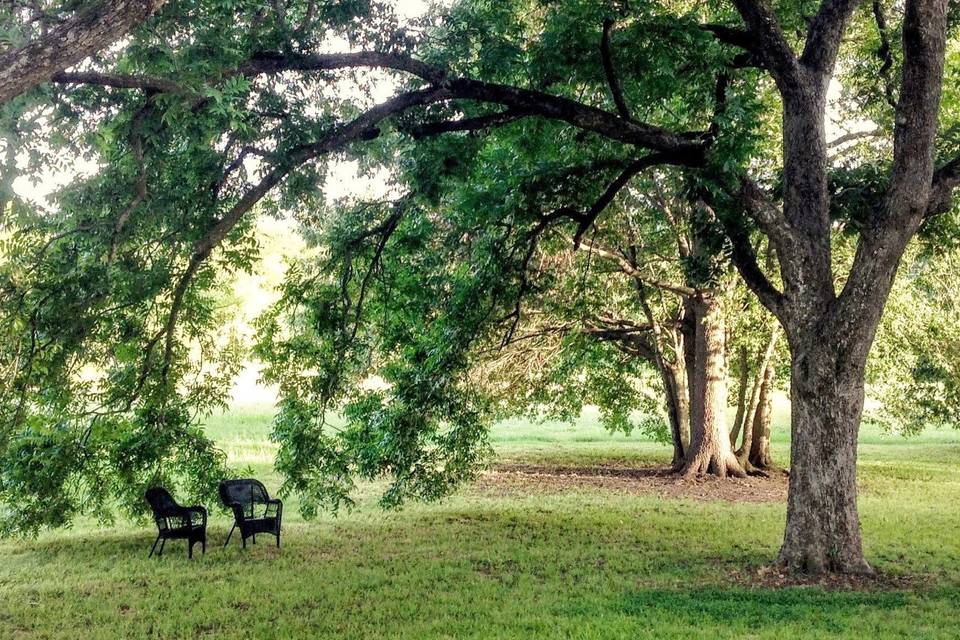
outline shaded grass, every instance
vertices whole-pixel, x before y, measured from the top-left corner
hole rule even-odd
[[[172,543],[161,560],[146,558],[154,534],[149,526],[125,523],[101,532],[88,523],[30,541],[0,541],[0,638],[187,638],[322,638],[688,638],[957,637],[960,595],[960,440],[954,432],[935,432],[910,441],[865,428],[861,450],[862,516],[867,557],[883,572],[919,574],[916,590],[886,592],[825,591],[819,588],[753,589],[731,580],[732,573],[767,562],[776,554],[784,519],[784,505],[667,500],[651,495],[623,495],[587,488],[551,493],[497,495],[468,488],[440,504],[412,505],[400,512],[383,513],[372,506],[379,485],[364,485],[361,506],[349,515],[303,523],[293,498],[287,501],[284,548],[278,552],[269,540],[243,552],[236,546],[219,548],[230,524],[226,514],[213,513],[208,554],[189,563],[180,544]],[[670,455],[666,447],[620,435],[610,437],[589,415],[574,426],[517,421],[498,425],[491,437],[501,459],[587,466],[613,460],[627,464],[664,463]],[[252,409],[212,419],[207,428],[235,463],[248,465],[274,489],[280,484],[269,465],[275,447],[267,441],[269,411]],[[774,438],[777,459],[785,464],[785,435],[780,428]]]

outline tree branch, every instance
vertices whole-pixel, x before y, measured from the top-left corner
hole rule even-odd
[[[800,57],[800,63],[810,69],[820,74],[826,74],[832,71],[835,64],[843,33],[854,11],[863,0],[823,0],[809,27],[803,52]]]
[[[756,45],[756,40],[748,30],[721,24],[703,24],[700,28],[709,32],[719,41],[742,49],[748,52],[754,52]]]
[[[262,51],[256,53],[247,61],[239,66],[236,73],[251,76],[263,74],[275,74],[287,71],[317,71],[364,67],[373,68],[382,68],[405,72],[422,79],[432,84],[441,84],[447,75],[445,71],[405,55],[372,51],[325,54],[303,54]]]
[[[500,112],[456,120],[437,121],[414,125],[400,127],[400,130],[414,138],[419,139],[451,132],[471,132],[490,128],[513,122],[533,114],[529,110],[511,108]]]
[[[960,184],[960,155],[944,165],[935,172],[932,184],[930,201],[925,216],[929,218],[949,211],[953,204],[953,193]]]
[[[610,47],[610,32],[613,25],[613,20],[609,19],[605,19],[603,23],[601,42],[601,57],[604,70],[611,93],[618,112],[622,118],[629,120],[633,120],[626,102],[618,79],[614,67]]]
[[[56,73],[81,61],[126,34],[160,7],[167,0],[102,0],[87,5],[69,19],[55,27],[45,34],[21,47],[0,55],[0,105],[35,86],[48,80]]]
[[[501,105],[515,111],[524,111],[537,116],[565,122],[580,129],[593,132],[613,140],[656,151],[669,152],[673,164],[695,167],[703,166],[705,154],[703,132],[677,133],[658,126],[626,119],[620,116],[571,99],[534,90],[464,78],[448,78],[446,71],[404,55],[367,51],[353,53],[304,55],[261,52],[239,66],[236,72],[251,75],[289,71],[310,71],[368,67],[392,69],[409,73],[445,90],[445,98],[473,100]],[[112,76],[110,86],[118,86],[122,82],[138,84],[138,88],[147,88],[145,79],[141,78],[121,80],[121,76]],[[102,76],[97,81],[106,81]],[[152,83],[155,89],[159,83]]]
[[[774,245],[779,248],[791,241],[793,236],[789,223],[781,210],[772,203],[766,193],[750,177],[742,176],[739,183],[739,189],[734,195],[737,201],[743,209],[757,224],[764,233],[770,238]]]
[[[614,199],[621,189],[626,186],[634,176],[646,169],[659,164],[666,164],[669,157],[663,154],[654,153],[643,157],[630,164],[607,188],[597,201],[593,204],[589,211],[581,215],[579,224],[574,236],[574,247],[578,247],[584,234],[594,223],[599,216]]]
[[[881,0],[873,0],[872,9],[881,43],[876,55],[881,59],[881,66],[878,72],[884,82],[884,92],[887,103],[896,111],[897,105],[893,78],[889,75],[894,63],[892,56],[887,24]]]
[[[731,244],[731,259],[746,284],[758,297],[762,304],[776,316],[782,318],[785,302],[785,297],[769,280],[763,272],[758,263],[756,254],[750,242],[747,231],[730,216],[717,216],[714,212],[714,217],[719,220]],[[710,208],[709,204],[703,201],[702,206]]]
[[[796,92],[802,85],[798,62],[783,33],[776,15],[765,0],[734,0],[735,5],[749,32],[757,40],[753,51],[773,76],[782,93]]]
[[[138,89],[142,90],[183,95],[199,95],[191,90],[170,80],[154,76],[128,75],[103,72],[59,72],[52,75],[50,81],[62,84],[84,84],[126,89]]]
[[[598,246],[588,241],[584,241],[578,248],[614,262],[621,272],[645,284],[683,297],[696,295],[696,290],[688,286],[662,281],[646,276],[621,254]]]

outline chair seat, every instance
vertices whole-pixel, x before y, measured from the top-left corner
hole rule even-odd
[[[201,524],[194,524],[192,525],[187,525],[175,527],[167,528],[165,531],[167,535],[175,534],[180,533],[187,533],[197,531],[202,531],[205,527]]]

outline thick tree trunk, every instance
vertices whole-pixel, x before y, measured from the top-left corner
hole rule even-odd
[[[731,447],[729,431],[726,422],[727,391],[724,350],[725,340],[725,325],[719,303],[711,294],[703,294],[695,300],[696,315],[694,368],[691,383],[691,444],[687,451],[681,473],[685,476],[712,474],[720,477],[745,475]]]
[[[760,391],[760,396],[752,427],[752,434],[747,461],[753,468],[762,470],[772,468],[773,464],[770,455],[770,445],[772,409],[773,375],[774,371],[772,365],[767,365],[764,371]]]
[[[857,506],[856,461],[857,453],[857,435],[864,402],[864,369],[866,349],[849,349],[851,340],[811,330],[804,339],[792,339],[791,385],[792,415],[791,461],[786,530],[778,561],[793,572],[810,573],[834,572],[862,573],[872,571],[863,556]]]

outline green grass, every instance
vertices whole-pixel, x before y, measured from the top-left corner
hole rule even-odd
[[[412,505],[399,513],[383,513],[372,506],[377,486],[364,487],[361,508],[348,515],[305,522],[297,514],[295,500],[287,500],[284,547],[219,548],[230,523],[225,514],[213,512],[209,553],[189,562],[180,543],[171,543],[162,559],[146,557],[153,535],[150,525],[127,523],[103,532],[86,523],[30,541],[0,541],[0,638],[534,638],[780,638],[865,637],[956,638],[960,615],[960,432],[933,432],[914,439],[885,435],[868,425],[861,436],[861,509],[866,552],[871,562],[883,572],[919,575],[910,591],[825,591],[818,588],[754,589],[730,578],[731,574],[770,561],[778,547],[784,519],[784,505],[673,500],[584,487],[554,492],[490,491],[468,488],[440,504]],[[635,464],[666,461],[667,448],[632,437],[606,435],[589,413],[575,426],[517,421],[498,425],[491,436],[500,457],[515,461],[588,465],[611,460]],[[250,465],[273,489],[280,483],[270,467],[269,410],[249,409],[210,419],[207,429],[236,464]],[[778,461],[785,462],[787,433],[778,428],[773,441]]]

